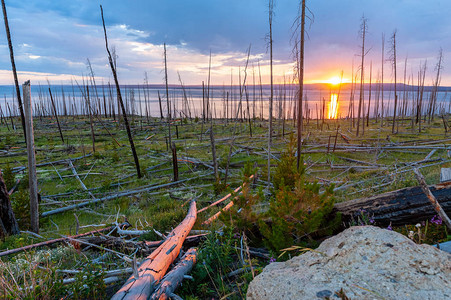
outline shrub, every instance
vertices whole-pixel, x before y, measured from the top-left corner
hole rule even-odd
[[[333,186],[326,187],[324,191],[320,192],[320,185],[316,182],[308,182],[305,178],[305,169],[303,162],[298,170],[296,166],[295,145],[293,136],[287,150],[283,153],[272,177],[274,187],[269,198],[269,203],[264,203],[265,198],[262,189],[257,193],[251,193],[248,184],[243,189],[242,195],[235,200],[235,204],[230,211],[222,220],[228,225],[235,228],[237,232],[243,231],[252,238],[262,238],[267,247],[275,251],[304,242],[312,242],[314,237],[329,235],[340,223],[341,216],[330,217],[335,201],[333,194]],[[256,207],[267,207],[267,211],[258,211]]]
[[[9,190],[14,186],[15,182],[15,176],[14,174],[11,166],[10,163],[7,163],[6,167],[4,168],[2,172],[3,178],[5,182],[7,189]]]

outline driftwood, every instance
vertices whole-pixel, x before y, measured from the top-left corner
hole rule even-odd
[[[363,210],[366,215],[373,217],[375,222],[379,225],[400,225],[416,223],[433,217],[436,213],[429,200],[420,186],[416,186],[393,191],[368,198],[358,199],[340,203],[334,204],[334,211],[343,213],[344,221],[348,221],[353,218],[355,219],[360,216]],[[440,184],[429,186],[430,190],[447,214],[451,214],[451,183]]]
[[[192,201],[187,215],[183,221],[169,234],[167,239],[141,264],[138,270],[138,278],[131,276],[116,294],[111,298],[112,300],[125,299],[131,299],[135,300],[142,299],[148,299],[154,291],[156,284],[162,279],[170,265],[178,256],[183,243],[186,237],[189,233],[196,220],[197,216],[196,202]]]
[[[150,299],[154,300],[159,299],[169,299],[170,295],[174,292],[177,287],[184,279],[184,275],[188,273],[192,268],[196,262],[198,253],[196,248],[190,248],[185,254],[177,265],[164,277],[162,281],[157,287],[155,291],[152,295]]]

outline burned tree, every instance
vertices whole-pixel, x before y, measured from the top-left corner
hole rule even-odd
[[[15,64],[13,48],[11,38],[9,27],[5,2],[6,1],[2,0],[2,8],[4,19],[6,33],[8,44],[10,54],[10,58],[11,62],[15,85],[17,99],[21,118],[22,127],[24,135],[25,141],[26,139],[25,118],[22,103],[20,89],[18,81],[17,73]]]
[[[363,120],[362,125],[362,130],[364,133],[364,112],[363,108],[364,94],[364,58],[366,53],[365,52],[365,38],[367,30],[367,20],[363,15],[360,30],[360,34],[362,38],[361,55],[361,64],[360,69],[361,73],[360,78],[360,90],[359,101],[358,110],[357,129],[356,133],[357,137],[359,135],[360,123],[360,119],[362,119]]]
[[[12,209],[7,188],[5,183],[3,179],[2,172],[0,172],[0,237],[11,235],[20,234],[19,228]]]
[[[395,130],[397,110],[398,99],[397,90],[397,77],[396,56],[396,31],[395,29],[391,38],[390,43],[391,48],[390,49],[390,55],[389,60],[391,61],[393,69],[394,75],[394,95],[395,99],[393,113],[393,118],[392,131],[393,135],[396,131]]]
[[[137,172],[138,178],[142,177],[138,158],[134,144],[133,139],[131,132],[129,123],[127,117],[126,110],[122,99],[121,92],[117,76],[115,63],[113,62],[113,58],[110,52],[108,45],[107,35],[104,18],[102,5],[100,5],[102,22],[103,24],[105,43],[106,49],[108,56],[109,62],[113,75],[116,87],[117,97],[118,101],[119,101],[122,112],[125,125],[133,156]]]

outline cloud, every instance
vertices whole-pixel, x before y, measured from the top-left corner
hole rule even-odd
[[[186,84],[199,84],[207,79],[210,50],[212,54],[211,74],[213,83],[220,84],[230,81],[230,72],[237,78],[239,70],[243,73],[247,57],[247,49],[251,44],[251,52],[249,70],[260,61],[263,82],[269,82],[268,56],[265,38],[268,29],[267,1],[255,0],[242,1],[238,0],[222,1],[218,0],[164,1],[151,0],[117,1],[103,1],[110,46],[117,48],[119,77],[122,83],[143,82],[144,72],[148,72],[150,83],[161,83],[163,79],[163,43],[167,43],[168,53],[169,81],[178,84],[178,71]],[[308,21],[306,48],[305,79],[309,81],[339,76],[342,69],[348,79],[352,76],[352,64],[357,68],[360,43],[358,32],[362,15],[368,18],[368,32],[366,45],[369,50],[366,60],[368,66],[372,61],[374,78],[381,66],[381,36],[384,31],[386,38],[385,50],[387,50],[389,37],[396,27],[398,31],[398,67],[403,69],[405,56],[409,58],[407,68],[410,73],[416,73],[420,61],[429,60],[428,76],[431,78],[439,47],[443,47],[445,59],[450,56],[451,41],[448,37],[451,27],[447,14],[451,7],[451,3],[438,0],[426,1],[415,0],[403,1],[380,0],[376,1],[338,0],[308,1],[312,22]],[[63,3],[47,0],[31,0],[26,2],[8,1],[7,5],[18,70],[32,74],[61,74],[62,78],[69,74],[80,76],[88,73],[85,60],[89,58],[96,75],[108,81],[111,76],[107,60],[100,17],[99,1],[85,0],[76,0]],[[298,12],[298,1],[276,1],[273,28],[275,68],[278,82],[293,71],[291,35],[293,22]],[[8,47],[5,39],[0,41],[0,70],[10,70]],[[451,84],[451,72],[444,66],[443,83]],[[390,78],[390,66],[386,64],[386,78]]]

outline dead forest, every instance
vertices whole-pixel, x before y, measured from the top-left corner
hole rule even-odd
[[[451,186],[451,102],[440,82],[443,56],[440,49],[432,86],[425,84],[426,62],[414,76],[400,69],[402,80],[397,79],[396,31],[388,43],[382,38],[381,61],[395,71],[394,82],[384,81],[383,68],[379,76],[365,68],[365,35],[368,29],[363,17],[361,31],[361,67],[355,69],[350,83],[303,85],[305,0],[298,23],[296,79],[282,83],[262,83],[258,72],[259,62],[252,61],[250,45],[241,73],[231,79],[230,86],[216,85],[210,79],[210,69],[204,81],[195,86],[185,85],[179,74],[178,84],[170,84],[167,71],[172,59],[164,44],[162,68],[163,82],[121,85],[117,67],[121,64],[108,41],[107,21],[101,11],[106,58],[113,80],[107,84],[97,82],[89,58],[86,63],[90,73],[80,82],[75,79],[71,86],[18,82],[5,2],[1,0],[15,83],[13,100],[0,103],[0,298],[12,299],[245,299],[248,283],[271,262],[285,260],[317,245],[326,238],[350,226],[373,225],[408,234],[413,231],[412,241],[437,245],[451,239]],[[272,1],[269,1],[270,52],[272,65]],[[316,91],[322,91],[322,98],[312,99]]]

